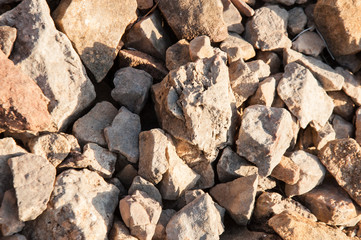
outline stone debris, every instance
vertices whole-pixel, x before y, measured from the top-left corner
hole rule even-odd
[[[231,32],[241,34],[244,30],[244,28],[242,24],[242,17],[240,13],[237,9],[233,4],[231,0],[221,0],[223,5],[223,18],[227,27],[227,29],[229,33]]]
[[[326,46],[325,44],[318,34],[314,32],[310,32],[308,31],[299,36],[293,43],[292,45],[292,49],[301,53],[315,57],[319,56],[320,54]]]
[[[25,223],[19,219],[17,201],[14,188],[5,192],[3,200],[1,205],[0,212],[0,218],[1,232],[3,236],[10,236],[21,231],[25,225]]]
[[[221,43],[220,48],[223,51],[227,53],[228,64],[229,63],[230,64],[242,58],[244,61],[248,60],[252,58],[256,55],[255,51],[252,45],[241,37],[239,34],[233,33],[229,33],[229,36]]]
[[[258,77],[260,81],[262,81],[267,77],[270,75],[270,66],[263,61],[261,60],[255,60],[253,61],[247,62],[247,65],[251,71],[252,72],[254,72],[257,77]]]
[[[7,26],[0,26],[0,50],[4,53],[7,58],[9,57],[13,48],[13,45],[16,39],[17,33],[17,32],[16,28],[11,27]]]
[[[332,121],[332,128],[334,129],[336,137],[335,135],[336,140],[337,139],[350,138],[354,136],[355,129],[354,128],[353,124],[347,121],[341,117],[337,115],[334,115],[331,117]]]
[[[152,199],[156,201],[161,205],[162,205],[162,197],[158,189],[150,182],[139,176],[136,176],[133,180],[132,184],[129,188],[128,193],[129,195],[133,195],[136,191],[140,191],[145,193]]]
[[[336,137],[336,133],[331,124],[327,122],[325,126],[319,130],[314,130],[312,131],[312,135],[313,143],[318,150],[320,150],[330,141],[334,140]]]
[[[343,91],[337,91],[333,92],[328,92],[328,94],[332,99],[334,104],[334,108],[333,113],[338,115],[345,119],[345,120],[352,121],[352,119],[355,114],[356,106],[355,104],[350,97],[346,95]]]
[[[287,184],[292,185],[296,184],[299,180],[300,176],[300,167],[294,162],[289,158],[285,156],[282,156],[280,163],[274,168],[271,174],[271,176],[286,183]]]
[[[289,16],[288,19],[287,27],[291,34],[296,35],[303,31],[307,23],[307,17],[302,7],[294,7],[288,11]]]
[[[354,75],[350,72],[340,67],[336,68],[337,72],[341,74],[344,78],[344,85],[343,83],[342,89],[354,102],[357,106],[360,106],[361,104],[361,88],[359,87],[361,83],[361,79],[360,75]]]
[[[186,39],[182,39],[168,48],[166,52],[166,65],[168,69],[169,70],[173,70],[178,68],[181,66],[186,64],[191,61],[189,49],[189,43]]]
[[[276,93],[277,82],[275,78],[273,77],[269,77],[267,78],[261,82],[260,82],[257,90],[253,96],[249,99],[249,103],[252,105],[264,105],[270,107],[271,107],[275,97]]]
[[[194,39],[189,42],[189,49],[190,59],[194,62],[198,60],[199,59],[205,58],[209,58],[213,56],[214,54],[213,47],[211,46],[211,42],[209,37],[205,35],[200,36],[194,38]]]
[[[129,230],[126,226],[121,220],[116,217],[113,218],[115,218],[114,221],[112,228],[109,234],[109,240],[137,240],[139,239],[135,237],[130,234]]]

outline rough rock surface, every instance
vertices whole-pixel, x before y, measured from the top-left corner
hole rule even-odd
[[[139,239],[131,235],[128,229],[124,223],[119,219],[115,217],[115,219],[111,230],[109,234],[109,240],[137,240]]]
[[[261,82],[260,82],[257,90],[253,96],[249,99],[249,104],[254,105],[258,104],[267,106],[271,107],[274,100],[276,93],[277,80],[273,77],[268,77],[270,78],[267,78]]]
[[[14,28],[7,26],[0,26],[0,50],[4,53],[6,57],[9,57],[13,47],[13,45],[16,39],[17,32],[16,28]]]
[[[303,30],[307,23],[307,17],[302,7],[295,7],[288,11],[289,14],[288,23],[287,27],[291,34],[295,35],[299,33]]]
[[[267,52],[259,51],[257,54],[257,59],[260,60],[264,61],[265,63],[269,65],[271,73],[271,74],[275,74],[279,73],[279,70],[281,66],[281,60],[279,56],[274,52]],[[277,77],[276,79],[278,80]],[[275,77],[274,75],[273,77]]]
[[[240,34],[244,31],[244,28],[242,24],[242,17],[240,13],[230,0],[221,0],[223,5],[223,18],[227,26],[228,32],[232,32]]]
[[[133,195],[137,190],[145,193],[152,199],[158,202],[159,202],[160,205],[162,205],[162,197],[158,189],[150,182],[139,176],[136,176],[133,180],[132,184],[129,189],[128,192],[129,195]]]
[[[6,25],[14,27],[18,30],[15,45],[10,58],[17,65],[37,83],[42,90],[44,94],[50,101],[48,109],[54,121],[59,129],[65,129],[78,115],[83,110],[95,99],[95,93],[94,88],[89,78],[87,77],[85,69],[67,37],[55,28],[53,20],[50,15],[48,6],[45,0],[25,0],[11,10],[0,16],[0,25]]]
[[[205,35],[201,35],[203,36],[198,36],[189,42],[189,49],[190,57],[192,61],[196,61],[199,59],[205,58],[209,58],[213,56],[214,54],[213,48],[211,45],[211,41],[209,37]]]
[[[361,108],[358,108],[355,114],[355,129],[356,127],[355,135],[355,139],[359,145],[360,143],[361,145]]]
[[[292,45],[292,49],[304,54],[309,55],[316,57],[320,54],[325,47],[325,44],[318,34],[315,32],[306,32],[301,35],[294,41]]]
[[[27,232],[28,239],[71,239],[75,237],[83,239],[105,239],[113,221],[113,214],[118,203],[118,199],[119,189],[115,186],[106,182],[96,173],[86,169],[78,171],[72,169],[63,172],[58,175],[55,183],[54,190],[47,209],[41,216],[34,221],[29,223],[29,232]]]
[[[266,176],[270,175],[274,167],[281,161],[281,157],[289,146],[293,136],[292,127],[293,123],[291,115],[287,110],[278,108],[268,107],[261,105],[254,105],[245,109],[237,142],[237,153],[257,165],[260,176]]]
[[[228,63],[231,64],[231,63],[236,61],[241,58],[245,61],[250,59],[254,57],[256,53],[253,47],[250,43],[246,41],[239,35],[234,33],[230,33],[228,37],[221,43],[220,48],[223,51],[227,53]]]
[[[336,136],[336,134],[331,124],[327,122],[325,126],[319,130],[318,131],[314,130],[312,133],[313,142],[315,146],[318,150],[321,150],[327,143],[328,142],[334,140]]]
[[[137,18],[136,12],[137,6],[136,0],[128,0],[121,2],[110,0],[100,2],[86,1],[72,1],[66,0],[61,2],[53,14],[55,23],[68,37],[72,42],[80,57],[84,63],[94,75],[98,83],[104,78],[111,67],[119,49],[118,45],[123,34],[127,26]]]
[[[347,121],[341,117],[337,115],[334,115],[331,117],[332,121],[332,126],[335,132],[335,137],[336,139],[349,138],[354,136],[355,129],[354,128],[353,124]]]
[[[155,233],[153,237],[153,240],[161,240],[166,239],[166,227],[169,221],[176,212],[175,210],[171,209],[164,209],[166,210],[162,210],[162,212],[158,222],[156,226]]]
[[[135,169],[133,165],[129,164],[128,164],[118,173],[117,174],[117,178],[124,184],[126,188],[129,188],[131,185],[133,181],[133,180],[138,174],[137,170]]]
[[[5,192],[3,200],[1,205],[0,212],[0,218],[1,232],[3,236],[10,236],[16,233],[21,231],[25,225],[25,223],[19,219],[17,201],[14,189],[12,189]]]
[[[344,83],[342,87],[342,89],[359,107],[361,104],[361,88],[359,87],[361,83],[361,79],[360,75],[355,75],[348,71],[342,68],[338,67],[337,69],[336,67],[337,72],[341,74],[344,78]]]
[[[13,176],[13,184],[15,191],[18,205],[19,219],[25,221],[33,220],[39,216],[47,207],[48,202],[53,189],[56,173],[55,167],[43,157],[32,154],[26,154],[19,156],[8,159],[8,163]]]
[[[300,167],[294,162],[289,158],[285,156],[282,156],[280,163],[274,168],[271,174],[271,176],[288,184],[292,185],[297,183],[300,177]]]
[[[332,99],[334,104],[334,108],[333,113],[338,115],[345,119],[346,120],[351,121],[355,114],[355,108],[356,106],[352,99],[343,92],[345,91],[335,91],[333,92],[328,92],[328,94]]]
[[[189,50],[189,43],[186,39],[182,39],[168,48],[166,52],[166,65],[169,71],[170,70],[176,69],[179,67],[188,63],[189,62],[191,62]]]

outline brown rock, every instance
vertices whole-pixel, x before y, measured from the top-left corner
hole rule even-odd
[[[297,183],[299,179],[300,175],[300,167],[289,158],[285,156],[284,155],[281,159],[280,163],[274,168],[271,174],[271,176],[288,184],[292,185]]]
[[[132,236],[129,231],[125,224],[118,218],[115,218],[112,228],[109,234],[109,240],[138,240],[138,238]]]
[[[236,61],[241,58],[246,61],[247,60],[253,58],[255,55],[255,51],[252,45],[248,42],[243,39],[240,35],[233,33],[229,33],[229,36],[221,43],[220,48],[223,51],[227,53],[228,63],[231,64],[231,63]]]
[[[208,36],[204,35],[200,36],[198,36],[191,40],[189,44],[189,51],[191,60],[195,62],[196,61],[199,59],[205,58],[209,58],[213,56],[214,54],[213,48],[212,48],[211,44],[210,39]]]
[[[223,5],[223,18],[227,26],[227,28],[228,32],[232,32],[240,34],[244,31],[244,28],[242,24],[242,17],[240,13],[230,0],[221,0]]]
[[[295,35],[299,33],[303,30],[306,25],[307,21],[307,17],[302,7],[295,7],[288,11],[289,15],[287,27],[288,29],[292,35]]]
[[[355,127],[356,129],[355,134],[355,138],[358,144],[361,144],[361,108],[358,108],[355,114]]]
[[[166,239],[166,227],[169,221],[176,212],[175,210],[171,209],[165,209],[164,211],[163,209],[156,227],[155,232],[153,239],[154,240],[162,240]]]
[[[162,205],[162,197],[158,189],[151,183],[139,176],[136,176],[133,180],[132,184],[129,188],[128,193],[129,195],[133,195],[137,190],[145,193],[152,199],[156,201],[161,205]]]
[[[170,70],[176,69],[179,67],[186,64],[191,61],[189,50],[189,44],[187,40],[183,39],[181,40],[180,40],[176,43],[168,48],[166,52],[166,65],[169,71]]]
[[[336,114],[349,121],[352,121],[355,111],[355,104],[350,97],[346,95],[343,91],[334,91],[332,92],[328,92],[328,94],[332,99],[334,104],[334,108],[333,113]]]
[[[17,33],[17,29],[12,27],[6,26],[0,26],[0,50],[4,53],[6,57],[9,57],[11,53],[13,47],[14,41],[15,43]]]
[[[154,3],[153,4],[153,0],[137,0],[138,9],[143,10],[144,10],[148,9],[152,7]]]
[[[322,52],[326,45],[317,33],[308,31],[299,36],[293,43],[292,45],[292,49],[302,53],[316,57]]]
[[[202,161],[204,162],[198,162],[194,165],[191,167],[193,171],[199,175],[199,179],[198,179],[197,183],[194,188],[205,189],[209,188],[214,186],[215,182],[215,172],[214,172],[212,164],[207,161]]]
[[[313,143],[318,150],[322,149],[327,143],[328,142],[333,140],[336,138],[336,134],[335,131],[330,123],[327,122],[325,126],[322,129],[318,130],[313,129],[312,134]]]
[[[257,54],[257,59],[260,60],[264,61],[265,63],[269,65],[271,73],[272,74],[280,73],[279,72],[279,70],[281,66],[281,60],[279,56],[274,52],[269,52],[259,51]]]
[[[126,188],[129,188],[131,185],[133,181],[133,180],[138,174],[137,170],[131,164],[127,164],[117,175],[117,176],[121,182],[122,183],[124,184]]]
[[[258,88],[256,92],[249,100],[250,105],[254,105],[258,104],[267,106],[271,107],[275,97],[276,93],[276,89],[277,83],[276,79],[272,77],[267,78],[261,82],[259,84]]]
[[[336,135],[335,137],[336,139],[340,139],[354,137],[354,134],[355,130],[353,124],[352,124],[341,117],[337,115],[334,115],[330,118],[332,122],[332,126],[334,130]]]
[[[343,67],[349,70],[353,73],[354,73],[358,72],[361,68],[361,59],[355,54],[351,55],[347,55],[337,56],[335,58],[338,63]]]
[[[361,104],[361,88],[359,87],[361,84],[361,79],[360,75],[355,75],[350,72],[347,70],[340,67],[339,67],[335,69],[337,70],[337,72],[341,74],[344,78],[344,83],[342,87],[342,90],[353,100],[356,105],[360,106]]]

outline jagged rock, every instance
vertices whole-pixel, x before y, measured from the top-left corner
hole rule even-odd
[[[189,63],[176,70],[171,72],[161,83],[153,85],[152,89],[155,103],[155,108],[160,124],[164,130],[168,132],[174,137],[178,139],[189,143],[199,150],[203,152],[208,161],[212,161],[215,159],[218,149],[224,146],[230,138],[233,129],[232,124],[232,117],[234,110],[234,97],[229,85],[228,69],[220,55],[216,55],[208,59],[201,59],[194,63]]]
[[[355,139],[359,145],[360,143],[361,145],[361,108],[358,108],[355,114],[355,129],[356,127],[355,135]]]
[[[158,221],[161,214],[162,209],[159,203],[151,198],[145,193],[141,191],[136,190],[133,195],[129,195],[119,201],[119,207],[122,218],[124,222],[130,229],[131,235],[135,236],[141,240],[151,240],[155,232],[156,225]]]
[[[183,39],[181,40],[180,40],[176,43],[168,48],[166,52],[166,65],[168,69],[169,70],[173,70],[178,68],[181,66],[186,64],[191,61],[189,50],[189,44],[187,40]]]
[[[272,52],[267,52],[259,51],[257,54],[257,59],[260,60],[264,61],[265,63],[269,65],[271,73],[271,74],[275,74],[280,72],[279,71],[281,64],[281,60],[279,56],[276,53]]]
[[[247,60],[254,57],[255,55],[255,51],[252,45],[243,39],[240,35],[233,33],[229,33],[229,36],[221,43],[220,48],[222,50],[227,53],[227,57],[229,65],[230,64],[236,61],[241,58],[246,61]]]
[[[238,10],[237,9],[232,3],[230,0],[221,0],[223,5],[223,18],[227,27],[228,32],[234,32],[240,34],[244,31],[244,28],[242,24],[242,17]]]
[[[224,228],[221,220],[221,216],[210,196],[207,193],[200,196],[188,204],[174,215],[173,216],[168,223],[166,229],[167,239],[171,240],[204,239],[219,239],[219,235],[224,231]]]
[[[319,30],[329,45],[330,50],[336,55],[347,55],[356,53],[361,51],[361,47],[360,43],[361,39],[361,29],[359,25],[354,23],[360,22],[359,12],[361,11],[361,4],[357,2],[351,2],[343,0],[322,0],[318,1],[314,9],[314,20]]]
[[[20,221],[27,221],[36,219],[47,207],[48,202],[53,189],[56,173],[55,167],[43,157],[32,154],[26,154],[19,156],[8,159],[8,163],[13,176],[13,185],[15,189],[18,207],[19,217]]]
[[[23,72],[34,79],[50,102],[48,109],[55,123],[60,130],[66,129],[69,124],[95,99],[95,93],[94,88],[89,78],[87,77],[85,69],[67,37],[55,28],[53,20],[50,15],[48,6],[45,0],[25,0],[20,3],[13,9],[0,16],[0,25],[7,25],[18,29],[15,45],[10,58],[16,65],[20,66]]]
[[[359,75],[354,75],[350,72],[340,67],[337,67],[336,70],[339,73],[344,77],[344,83],[342,87],[342,89],[359,107],[361,104],[361,88],[359,87],[361,83],[361,79]]]
[[[211,45],[210,39],[208,36],[204,35],[200,36],[198,36],[189,42],[189,51],[191,60],[195,62],[196,61],[199,59],[205,58],[209,58],[213,56],[214,54],[213,48]]]
[[[331,117],[332,121],[332,128],[334,129],[335,133],[335,138],[338,139],[349,138],[354,136],[355,129],[354,128],[353,124],[352,124],[341,117],[337,115],[334,115]]]
[[[16,39],[17,33],[17,32],[16,28],[11,27],[7,26],[0,26],[0,50],[4,53],[6,57],[9,57],[13,48],[14,43]]]
[[[267,5],[269,6],[262,7],[256,10],[254,15],[251,20],[247,22],[246,27],[245,39],[252,44],[255,48],[260,50],[265,51],[279,50],[285,48],[290,48],[292,44],[290,39],[287,36],[287,30],[288,12],[276,5]]]
[[[128,192],[129,195],[133,195],[137,190],[145,193],[152,199],[158,202],[159,202],[160,205],[162,205],[162,197],[158,189],[150,182],[139,176],[136,176],[133,180],[132,184],[129,189]]]
[[[117,175],[117,179],[118,177],[122,184],[124,184],[126,188],[129,188],[131,185],[133,181],[133,180],[138,174],[137,170],[131,164],[127,164]]]
[[[270,75],[270,66],[263,61],[261,60],[255,60],[246,63],[249,68],[252,71],[250,72],[254,72],[259,79],[259,80],[263,80],[264,79]]]
[[[245,109],[237,142],[237,153],[241,156],[245,157],[248,161],[253,162],[258,168],[260,176],[266,176],[270,175],[273,169],[281,160],[281,158],[290,144],[293,137],[293,121],[291,115],[287,110],[259,105],[254,105]]]
[[[300,167],[289,158],[285,156],[282,156],[280,163],[274,168],[271,174],[271,176],[288,184],[292,185],[297,183],[300,177]]]
[[[109,150],[119,153],[125,156],[127,160],[133,163],[137,163],[139,156],[139,136],[141,129],[140,117],[138,115],[131,113],[126,107],[121,107],[121,108],[116,116],[113,120],[112,125],[104,129],[104,135],[108,145]]]
[[[257,189],[258,179],[258,174],[248,176],[239,178],[230,182],[225,183],[221,183],[210,189],[210,195],[216,200],[218,204],[226,209],[232,218],[237,224],[242,225],[246,225],[250,219],[253,211]]]
[[[175,210],[171,209],[165,209],[164,211],[163,209],[159,219],[159,220],[156,226],[155,233],[153,237],[153,240],[162,240],[166,239],[166,227],[169,221],[176,212]]]
[[[261,82],[259,84],[258,88],[256,92],[249,100],[250,105],[257,105],[255,104],[263,105],[271,107],[274,100],[276,93],[277,80],[273,77],[269,77],[267,78]]]
[[[106,146],[106,142],[103,133],[104,128],[108,127],[112,122],[116,115],[117,115],[118,111],[110,102],[103,101],[96,104],[87,114],[80,118],[74,123],[72,131],[74,135],[78,140],[80,144],[84,145],[89,142],[93,142],[102,146]]]
[[[299,166],[300,170],[300,175],[299,179],[297,183],[292,185],[288,184],[285,185],[285,192],[287,196],[301,195],[311,190],[318,185],[322,183],[326,173],[326,170],[319,160],[316,156],[306,152],[302,150],[294,151],[290,157],[293,162]]]
[[[299,36],[293,43],[292,45],[292,49],[302,53],[316,57],[321,53],[326,46],[325,44],[318,34],[314,32],[310,32],[308,31]]]
[[[312,136],[313,142],[315,146],[318,150],[322,149],[327,143],[328,142],[333,140],[336,138],[336,134],[335,131],[330,123],[327,122],[325,126],[319,130],[313,130],[312,132]]]
[[[14,189],[9,189],[11,190],[6,191],[1,205],[0,212],[0,218],[1,232],[3,236],[10,236],[21,231],[25,225],[24,221],[19,220],[17,201]]]
[[[353,55],[348,55],[336,56],[335,59],[342,67],[344,67],[354,73],[358,72],[361,68],[361,59],[355,54],[351,54]]]
[[[303,30],[307,23],[307,17],[302,7],[295,7],[288,11],[288,13],[289,15],[287,27],[291,34],[295,35],[300,33]]]
[[[212,0],[207,0],[200,2],[191,2],[183,0],[163,0],[157,4],[163,15],[174,32],[178,39],[182,39],[191,40],[198,36],[205,35],[209,36],[212,42],[219,42],[223,40],[227,37],[227,26],[223,19],[223,3],[219,0],[214,1]]]
[[[257,193],[256,195],[258,196],[264,192],[275,188],[277,185],[276,179],[275,179],[271,177],[259,177],[258,180]]]
[[[202,161],[197,163],[191,167],[193,171],[199,175],[199,179],[198,179],[197,183],[194,188],[205,189],[209,188],[214,186],[215,182],[215,175],[212,164],[206,161]]]
[[[167,48],[171,45],[171,40],[167,32],[163,29],[162,20],[159,12],[155,11],[146,17],[142,19],[132,26],[132,27],[126,35],[125,44],[126,46],[134,48],[138,50],[146,53],[156,58],[161,59],[165,59],[166,52]]]
[[[298,118],[301,128],[305,129],[309,123],[317,130],[321,129],[324,126],[331,115],[334,107],[332,99],[328,96],[323,88],[319,84],[308,69],[297,63],[290,63],[286,65],[283,77],[279,83],[277,89],[278,94],[285,103],[290,111]]]
[[[143,10],[149,9],[154,5],[153,0],[137,0],[138,9]]]
[[[4,53],[0,49],[0,77],[1,81],[0,96],[0,132],[7,130],[14,132],[22,132],[27,130],[35,132],[48,130],[53,131],[56,129],[51,125],[53,124],[52,119],[48,111],[49,99],[46,98],[39,87],[33,80],[21,71],[20,67],[14,66],[13,62],[6,57]]]
[[[148,100],[149,90],[153,82],[151,75],[144,71],[130,67],[126,67],[121,69],[116,72],[113,82],[115,86],[111,93],[112,98],[120,104],[136,114],[139,114],[145,105],[147,100]]]
[[[352,119],[355,113],[355,104],[350,97],[346,95],[343,91],[337,91],[333,92],[328,92],[328,94],[332,99],[334,104],[334,108],[333,113],[336,114],[349,121],[352,121]]]
[[[106,183],[103,178],[96,173],[86,169],[78,171],[73,169],[62,172],[58,175],[55,184],[53,193],[46,211],[34,221],[25,226],[29,229],[26,232],[28,239],[71,239],[75,237],[85,239],[105,239],[113,221],[113,214],[118,202],[119,189],[115,185]]]
[[[88,2],[66,0],[61,2],[53,14],[54,20],[61,31],[65,33],[72,42],[80,57],[84,63],[93,74],[97,82],[101,82],[112,66],[118,51],[118,45],[123,34],[127,26],[131,23],[136,20],[137,16],[136,14],[137,4],[136,0],[128,0],[121,2],[110,0],[103,2],[98,2],[86,1]]]
[[[115,217],[115,219],[111,230],[109,234],[109,240],[138,240],[138,238],[132,236],[129,231],[125,224],[119,219]]]

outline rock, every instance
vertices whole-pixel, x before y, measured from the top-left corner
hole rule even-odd
[[[345,120],[341,117],[337,115],[334,115],[332,118],[332,126],[335,132],[335,138],[337,139],[348,138],[353,137],[355,130],[353,124]]]
[[[205,35],[209,36],[212,42],[219,42],[224,40],[227,36],[227,26],[223,19],[223,3],[219,0],[214,1],[208,0],[201,2],[190,2],[183,0],[164,0],[159,2],[158,6],[167,22],[174,32],[178,39],[182,39],[191,40],[198,36]]]
[[[327,143],[328,142],[333,140],[336,138],[336,134],[335,131],[330,123],[327,122],[325,126],[319,130],[313,130],[312,133],[313,142],[315,146],[318,150],[321,150]]]
[[[10,58],[15,64],[21,67],[22,71],[34,80],[42,90],[44,94],[50,101],[48,109],[59,130],[63,130],[67,128],[70,123],[76,119],[79,115],[95,98],[95,93],[94,88],[90,80],[86,75],[86,71],[67,37],[55,28],[53,20],[50,15],[48,6],[45,0],[25,0],[9,11],[0,16],[0,25],[7,25],[17,29],[17,37],[15,45]],[[33,26],[42,26],[41,28]]]
[[[256,195],[258,196],[264,192],[275,188],[277,184],[276,180],[274,178],[270,177],[259,177],[258,180],[257,193]]]
[[[276,4],[279,3],[277,4],[282,4],[287,6],[291,6],[295,4],[296,0],[264,0],[264,2]]]
[[[354,75],[350,72],[342,68],[338,67],[337,69],[336,67],[337,72],[341,74],[344,78],[344,83],[342,87],[342,90],[353,100],[356,105],[360,106],[361,104],[361,88],[359,87],[361,83],[361,79],[360,76],[356,75]]]
[[[112,125],[104,129],[104,135],[108,145],[109,150],[115,152],[119,153],[126,157],[129,162],[136,163],[138,162],[139,154],[139,136],[141,129],[140,117],[138,115],[131,113],[126,107],[121,107],[121,108],[116,116],[113,120]]]
[[[13,45],[16,39],[17,31],[17,29],[12,27],[6,26],[0,26],[0,50],[4,53],[6,57],[9,57],[13,48]]]
[[[359,187],[361,179],[361,177],[358,173],[361,159],[361,150],[359,144],[353,139],[349,138],[347,139],[338,139],[328,142],[326,146],[319,152],[319,157],[322,163],[332,175],[336,180],[339,185],[346,190],[351,197],[361,206],[361,188]]]
[[[290,63],[286,65],[283,77],[279,83],[277,89],[278,94],[285,103],[290,111],[298,118],[301,128],[305,129],[309,123],[317,130],[321,129],[326,123],[332,113],[334,105],[331,98],[327,95],[325,91],[319,84],[308,69],[297,63]]]
[[[346,192],[336,184],[322,184],[309,192],[304,194],[300,196],[306,207],[307,207],[316,215],[317,219],[329,225],[333,225],[354,226],[360,220],[361,216],[359,211],[354,204]]]
[[[250,72],[254,72],[259,79],[262,80],[270,75],[270,66],[263,61],[261,60],[255,60],[246,63],[249,68],[252,71]]]
[[[277,83],[276,79],[272,77],[267,78],[261,82],[259,84],[258,88],[256,92],[249,100],[250,105],[257,105],[255,104],[264,105],[270,107],[271,107],[275,97],[276,93],[276,89]]]
[[[259,51],[257,54],[257,59],[260,60],[264,61],[265,63],[269,65],[271,73],[272,74],[280,73],[279,72],[279,71],[281,64],[281,60],[277,54],[273,52],[267,52]]]
[[[55,133],[50,133],[46,134],[34,138],[29,141],[28,145],[31,152],[35,154],[43,157],[49,161],[55,168],[67,157],[71,150],[70,144],[66,138],[63,135]]]
[[[166,52],[166,65],[168,69],[169,70],[173,70],[178,68],[181,66],[186,64],[191,61],[189,50],[189,44],[187,40],[183,39],[182,39],[168,48]]]
[[[122,199],[119,203],[119,207],[122,218],[124,222],[130,229],[131,234],[141,240],[151,240],[155,232],[156,225],[158,221],[161,214],[162,209],[159,203],[151,198],[145,193],[141,191],[136,190],[133,195],[129,195]]]
[[[294,7],[288,11],[289,16],[288,21],[287,27],[289,32],[293,35],[296,35],[303,31],[307,23],[307,17],[302,7]]]
[[[123,183],[127,189],[130,187],[133,181],[133,180],[138,174],[137,170],[130,164],[127,164],[117,175],[122,184]]]
[[[361,20],[358,13],[361,9],[361,4],[356,2],[354,4],[344,0],[323,0],[317,2],[314,11],[314,20],[319,30],[328,44],[331,51],[336,55],[347,55],[356,53],[361,51],[361,47],[360,43],[361,39],[361,27],[355,23]]]
[[[163,209],[159,219],[159,220],[156,226],[155,233],[153,237],[153,240],[161,240],[166,239],[166,227],[169,221],[176,212],[175,210],[171,209],[165,209],[164,211]]]
[[[281,238],[277,235],[263,232],[249,231],[247,227],[244,226],[242,227],[235,224],[229,228],[228,225],[225,231],[220,237],[221,240],[240,240],[244,239],[255,240],[261,240],[259,239],[266,240],[281,240]]]
[[[275,232],[279,235],[285,240],[300,240],[305,239],[305,235],[309,239],[317,239],[340,240],[351,240],[341,230],[332,228],[325,225],[308,219],[296,213],[286,211],[274,216],[268,221],[269,225],[273,228]]]
[[[19,156],[8,159],[8,163],[13,176],[13,185],[15,189],[18,207],[19,217],[20,221],[27,221],[36,219],[47,207],[48,202],[53,189],[56,173],[55,167],[43,157],[32,154],[26,154]]]
[[[151,75],[144,71],[130,67],[119,69],[116,73],[113,81],[115,86],[111,93],[113,99],[123,106],[124,106],[131,111],[137,114],[139,114],[145,105],[147,100],[148,100],[149,90],[153,82]]]
[[[355,129],[356,127],[355,135],[355,139],[359,145],[360,143],[361,145],[361,108],[358,108],[355,114]]]
[[[0,132],[7,130],[14,132],[18,132],[29,131],[36,132],[50,130],[54,131],[53,122],[48,110],[49,99],[45,97],[40,88],[33,82],[35,81],[21,71],[20,67],[14,65],[12,61],[8,59],[2,51],[0,51],[0,76],[1,80],[0,97]]]
[[[236,179],[240,177],[244,177],[256,174],[258,173],[258,169],[243,158],[239,156],[239,155],[232,151],[230,147],[226,147],[223,151],[221,156],[217,165],[217,169],[218,179],[222,182],[228,182]]]
[[[138,9],[143,10],[150,9],[153,5],[153,3],[154,5],[153,0],[137,0]]]
[[[202,161],[197,163],[191,167],[194,172],[199,175],[199,178],[194,188],[201,189],[206,189],[214,186],[215,182],[215,175],[212,164],[206,161]]]
[[[204,191],[200,189],[195,189],[197,190],[188,190],[184,192],[184,197],[183,195],[185,202],[185,204],[189,204],[190,203],[198,197],[206,193]]]
[[[72,131],[74,135],[78,140],[80,144],[84,145],[89,142],[92,142],[102,146],[106,146],[106,142],[103,133],[104,128],[110,126],[118,111],[110,102],[103,101],[96,104],[87,114],[80,118],[74,123]]]
[[[166,228],[167,240],[203,239],[219,239],[219,235],[225,230],[222,223],[220,214],[211,198],[208,194],[203,194],[190,203],[188,204],[174,215],[173,216],[168,223]]]
[[[361,59],[355,54],[351,55],[348,55],[336,56],[335,59],[341,66],[349,70],[353,73],[354,73],[358,72],[361,68]]]
[[[232,126],[234,108],[234,97],[229,85],[228,69],[220,55],[216,55],[209,59],[201,59],[194,63],[189,63],[176,70],[171,72],[161,83],[153,85],[152,89],[155,105],[155,110],[161,126],[166,131],[179,140],[187,142],[192,145],[198,150],[203,152],[208,161],[215,160],[218,149],[224,147],[230,139],[231,133],[234,128]]]
[[[264,51],[268,51],[279,50],[285,48],[290,48],[292,44],[290,39],[288,39],[287,34],[287,30],[288,12],[276,5],[268,5],[260,8],[255,11],[255,15],[247,22],[246,26],[245,39],[253,45],[257,49]]]
[[[227,183],[221,183],[210,189],[210,194],[217,202],[221,206],[225,208],[235,222],[240,225],[246,225],[250,219],[253,211],[257,189],[258,179],[258,175],[254,174],[246,177],[242,177]]]
[[[241,58],[245,61],[250,59],[254,57],[255,55],[255,51],[252,45],[243,39],[240,35],[233,33],[229,33],[229,36],[221,43],[220,48],[223,51],[227,53],[228,64],[229,63],[230,64],[236,61]]]
[[[162,205],[162,197],[158,189],[150,182],[139,176],[136,176],[133,180],[132,184],[129,189],[128,192],[129,195],[133,195],[136,191],[140,191],[145,193],[152,199],[156,201],[161,205]]]
[[[3,237],[2,240],[26,240],[26,237],[24,235],[18,234],[16,234],[11,236],[5,237]]]
[[[300,170],[300,175],[299,179],[297,183],[292,185],[288,184],[285,185],[285,191],[286,195],[290,197],[297,195],[301,195],[308,192],[318,185],[322,183],[326,173],[326,170],[319,160],[316,156],[306,152],[302,150],[294,151],[290,157],[293,162],[299,166]]]
[[[213,56],[214,54],[213,48],[211,45],[210,39],[208,36],[204,35],[196,37],[189,43],[189,51],[191,60],[195,62],[196,61],[199,59],[205,58],[209,58]]]
[[[131,47],[148,54],[156,58],[161,59],[165,59],[166,52],[167,48],[171,45],[171,40],[167,32],[163,29],[161,16],[157,10],[149,15],[142,19],[132,26],[132,27],[126,35],[125,44],[127,47]]]
[[[16,233],[21,231],[25,225],[25,223],[20,220],[19,219],[17,201],[14,188],[5,192],[3,200],[1,205],[0,212],[0,216],[1,232],[3,236],[10,236]]]
[[[320,60],[317,59],[310,56],[306,56],[291,49],[286,49],[283,51],[284,65],[288,64],[292,62],[296,62],[302,65],[310,70],[314,76],[322,85],[325,91],[336,91],[341,90],[344,84],[345,79],[340,73],[329,66]]]
[[[293,43],[292,45],[292,49],[299,52],[316,57],[321,53],[326,46],[322,39],[320,37],[316,32],[312,32],[308,31],[299,36]]]
[[[333,113],[336,114],[349,121],[352,121],[352,119],[355,113],[355,104],[350,97],[346,95],[343,91],[337,91],[333,92],[328,92],[328,94],[332,99],[334,104],[334,108]]]
[[[228,32],[232,32],[240,34],[244,31],[244,28],[242,24],[242,17],[237,9],[232,3],[230,0],[221,0],[223,5],[223,18],[227,27]]]
[[[289,146],[293,136],[292,127],[293,123],[291,115],[287,110],[259,105],[254,105],[245,109],[242,119],[241,129],[240,127],[237,143],[237,153],[256,165],[258,169],[260,176],[266,176],[270,175],[274,167],[281,161],[281,157]]]
[[[106,239],[108,230],[109,230],[113,221],[113,214],[118,202],[119,189],[115,186],[104,181],[104,179],[96,173],[85,169],[79,171],[71,169],[63,172],[58,175],[55,183],[54,190],[47,209],[41,216],[27,226],[30,230],[27,234],[28,239],[71,239],[75,237],[80,237],[83,239]]]
[[[119,219],[115,217],[115,219],[111,230],[109,234],[109,240],[138,240],[138,238],[132,236],[129,231],[128,229],[123,222]]]
[[[295,184],[299,181],[300,175],[300,167],[289,158],[285,156],[282,156],[280,163],[274,168],[271,174],[271,176],[286,183],[287,184],[291,185]]]
[[[107,2],[92,2],[70,1],[66,0],[61,2],[53,14],[54,21],[62,32],[64,32],[72,42],[80,57],[84,63],[94,76],[97,82],[101,82],[112,66],[118,51],[118,44],[128,25],[137,19],[136,11],[137,7],[137,0],[128,0],[125,2],[119,2],[111,0],[107,0]]]

